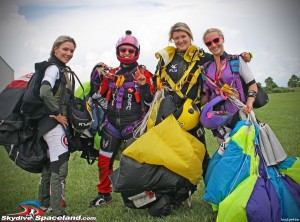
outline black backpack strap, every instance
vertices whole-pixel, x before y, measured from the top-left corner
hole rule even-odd
[[[81,87],[83,91],[83,95],[85,94],[84,92],[84,88],[81,82],[78,77],[71,69],[72,68],[66,67],[70,70],[67,70],[70,72],[71,76],[72,87],[71,94],[71,98],[74,98],[75,88],[75,77]],[[85,100],[85,95],[83,99]]]
[[[64,74],[63,69],[60,69],[59,72],[60,77],[59,78],[55,83],[55,84],[52,90],[54,95],[56,94],[58,90],[60,85],[66,85],[66,80]]]

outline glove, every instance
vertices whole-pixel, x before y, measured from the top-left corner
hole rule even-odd
[[[109,77],[110,73],[109,75],[109,70],[113,68],[107,66],[105,63],[101,62],[99,62],[96,66],[98,67],[96,68],[99,74],[101,74],[105,76],[105,77]]]

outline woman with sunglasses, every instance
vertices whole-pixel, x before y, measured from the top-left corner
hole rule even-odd
[[[213,100],[216,101],[213,107],[213,111],[222,111],[223,113],[227,113],[228,119],[224,118],[224,123],[217,128],[213,127],[213,133],[220,145],[228,133],[234,127],[235,119],[239,114],[238,112],[239,108],[234,104],[231,101],[228,97],[231,96],[235,96],[245,104],[243,108],[244,113],[249,114],[253,108],[253,105],[258,89],[253,75],[247,64],[239,55],[228,55],[224,49],[224,36],[221,30],[216,28],[211,28],[206,30],[203,36],[203,41],[213,56],[213,61],[203,65],[203,72],[206,76],[206,80],[204,84],[204,88],[206,93],[206,97],[209,102]],[[233,66],[238,67],[238,72],[234,70]],[[204,111],[201,115],[205,115]],[[225,89],[229,89],[229,92]]]
[[[167,89],[169,94],[172,97],[176,107],[174,114],[178,121],[183,127],[182,128],[195,137],[206,147],[204,129],[199,120],[199,115],[194,115],[196,111],[200,114],[201,106],[205,104],[206,100],[203,89],[202,90],[203,79],[201,76],[201,71],[199,67],[208,61],[213,61],[213,56],[203,50],[192,44],[193,39],[193,35],[188,25],[182,22],[178,22],[172,26],[169,32],[169,41],[174,43],[176,47],[169,46],[157,52],[155,55],[159,60],[155,75],[155,82]],[[206,151],[205,154],[202,166],[203,170],[203,178],[205,175],[210,158]],[[194,106],[198,107],[192,113],[188,110],[184,110],[184,107],[190,107],[183,105],[192,99]],[[249,53],[242,53],[243,59],[248,62],[251,60]],[[196,190],[196,186],[191,192],[192,193]]]
[[[95,76],[99,76],[97,90],[93,86],[91,94],[93,98],[98,100],[105,97],[107,101],[107,111],[102,130],[101,135],[100,149],[98,159],[99,178],[100,182],[97,186],[98,190],[98,194],[96,198],[90,202],[89,208],[111,202],[112,198],[111,194],[112,190],[111,186],[111,182],[108,176],[112,173],[114,159],[119,150],[121,143],[125,141],[125,146],[129,144],[128,140],[133,138],[133,131],[140,122],[147,111],[147,104],[151,103],[153,96],[153,87],[152,74],[143,65],[139,65],[137,61],[140,54],[140,46],[138,40],[132,35],[131,31],[127,30],[125,35],[120,38],[116,45],[116,56],[120,63],[119,67],[112,69],[109,68],[103,63],[100,68],[93,71],[99,73]]]

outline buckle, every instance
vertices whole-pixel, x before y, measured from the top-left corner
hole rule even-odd
[[[193,73],[189,73],[185,79],[184,78],[184,82],[188,82],[189,84],[193,84],[193,85],[197,83],[197,79],[194,78],[195,74]],[[190,81],[188,78],[191,76]]]

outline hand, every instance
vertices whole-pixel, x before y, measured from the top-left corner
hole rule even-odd
[[[252,57],[252,55],[251,54],[247,52],[243,52],[241,55],[244,61],[246,62],[250,62]]]
[[[254,97],[248,97],[246,104],[243,109],[244,113],[249,114],[251,113],[249,112],[251,112],[253,108],[253,104],[255,99]]]
[[[111,74],[109,72],[111,68],[106,65],[105,63],[101,62],[96,65],[99,65],[99,67],[97,67],[97,70],[100,76],[101,74],[104,75],[107,79]]]
[[[52,115],[48,116],[55,119],[62,125],[63,125],[63,126],[66,130],[68,125],[67,118],[66,117],[60,114],[56,115],[58,116]]]
[[[137,72],[136,70],[134,79],[140,84],[138,85],[145,85],[146,83],[146,78],[144,74],[145,70],[146,69],[142,68],[140,69],[137,65]]]

